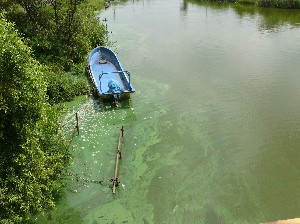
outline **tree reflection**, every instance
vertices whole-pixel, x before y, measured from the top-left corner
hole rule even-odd
[[[187,9],[187,4],[200,5],[198,6],[205,7],[203,6],[216,10],[233,9],[237,15],[241,18],[249,17],[252,18],[256,17],[260,17],[258,25],[258,29],[262,32],[277,32],[284,27],[294,28],[300,26],[300,10],[292,9],[286,9],[262,8],[251,5],[244,5],[232,3],[220,3],[210,2],[198,0],[183,0],[183,3],[186,4],[185,9]]]

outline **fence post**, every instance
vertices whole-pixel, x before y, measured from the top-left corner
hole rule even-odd
[[[76,125],[78,136],[79,134],[79,126],[78,117],[78,113],[76,111]]]
[[[116,192],[116,187],[119,186],[120,182],[120,180],[118,176],[118,171],[119,159],[121,159],[121,155],[120,146],[121,137],[123,137],[123,125],[121,129],[120,130],[120,134],[119,132],[117,147],[116,160],[115,169],[114,178],[111,179],[113,183],[113,186],[112,191],[114,195]]]

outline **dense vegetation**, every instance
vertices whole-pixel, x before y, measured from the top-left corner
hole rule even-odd
[[[300,0],[199,0],[202,2],[207,2],[205,1],[214,2],[230,2],[234,3],[247,4],[256,5],[260,7],[273,8],[287,8],[300,9]]]
[[[70,100],[75,96],[83,93],[89,91],[89,87],[83,75],[84,69],[86,65],[86,54],[95,46],[103,44],[105,40],[105,29],[95,17],[94,13],[96,9],[101,7],[101,1],[91,0],[53,0],[49,1],[41,0],[0,0],[0,9],[5,12],[5,16],[7,20],[14,23],[16,28],[22,35],[27,44],[33,51],[34,57],[41,63],[47,65],[48,75],[44,77],[51,83],[47,89],[50,103],[57,103],[63,100]],[[68,75],[64,74],[68,71]]]
[[[59,130],[60,112],[54,104],[71,99],[75,96],[83,93],[89,90],[84,73],[85,57],[89,50],[96,46],[104,43],[105,30],[96,19],[94,14],[95,8],[100,6],[90,1],[80,0],[1,0],[0,5],[0,10],[5,13],[0,14],[0,166],[0,223],[23,222],[31,215],[55,206],[53,195],[56,189],[60,187],[60,179],[62,172],[68,161],[68,151],[66,142]]]

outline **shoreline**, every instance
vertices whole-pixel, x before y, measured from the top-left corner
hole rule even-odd
[[[192,2],[211,3],[231,3],[243,5],[251,5],[256,6],[260,8],[288,9],[300,9],[300,1],[298,0],[292,0],[288,1],[284,0],[207,0],[196,0]]]

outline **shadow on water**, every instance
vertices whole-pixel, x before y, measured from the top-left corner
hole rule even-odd
[[[28,222],[29,223],[72,223],[76,224],[83,223],[84,221],[81,216],[81,214],[80,210],[78,210],[68,205],[67,200],[66,202],[67,194],[67,189],[65,188],[61,188],[54,191],[53,196],[56,202],[61,204],[59,205],[59,209],[56,209],[58,208],[48,210],[45,214],[40,214]]]
[[[95,112],[112,111],[112,110],[121,109],[127,109],[132,107],[132,102],[130,98],[128,99],[123,99],[118,102],[116,106],[111,103],[111,101],[104,101],[102,100],[98,97],[93,97],[93,105]]]
[[[66,204],[63,213],[58,216],[52,212],[51,211],[46,214],[43,216],[38,217],[38,223],[72,223],[77,224],[84,223],[84,220],[82,219],[80,211],[76,211],[76,209],[69,207],[68,208]],[[32,221],[31,223],[37,223]]]
[[[207,7],[211,9],[218,10],[231,9],[235,11],[235,12],[240,18],[260,16],[262,18],[257,25],[260,32],[274,32],[278,31],[282,27],[288,25],[295,27],[300,27],[300,10],[294,9],[285,9],[263,8],[251,5],[246,5],[231,3],[216,3],[204,1],[192,0],[183,0],[183,7],[181,7],[181,11],[188,12],[188,5],[189,3],[193,5],[198,5],[202,7]]]
[[[109,112],[120,111],[122,110],[127,111],[125,117],[117,119],[117,121],[113,122],[116,123],[121,122],[125,120],[131,122],[136,121],[136,116],[133,110],[131,110],[133,107],[133,102],[130,98],[128,99],[123,99],[117,103],[117,106],[112,105],[111,103],[106,101],[102,101],[98,98],[96,98],[94,97],[92,101],[94,111],[97,113],[104,112]],[[120,119],[122,119],[123,120],[118,120]]]

